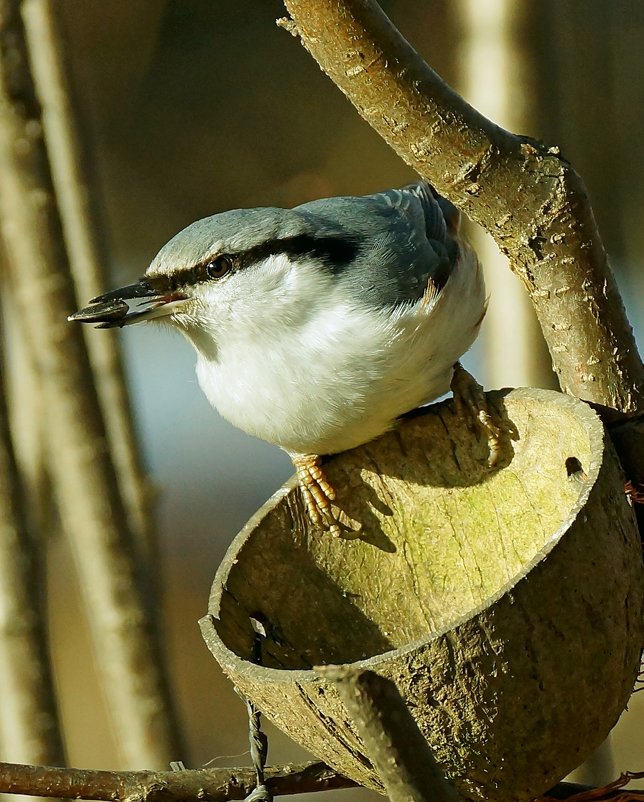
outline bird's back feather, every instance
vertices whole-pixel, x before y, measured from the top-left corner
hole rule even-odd
[[[456,263],[458,252],[453,222],[446,223],[445,214],[431,187],[424,181],[401,188],[361,197],[338,197],[309,202],[293,210],[311,215],[328,226],[339,225],[348,232],[352,232],[360,246],[352,260],[351,271],[342,277],[352,291],[376,307],[391,307],[421,300],[431,280],[437,290],[443,287]],[[457,211],[446,202],[456,215]]]

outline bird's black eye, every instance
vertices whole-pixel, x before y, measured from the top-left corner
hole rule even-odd
[[[205,271],[210,278],[217,279],[221,278],[229,272],[232,268],[232,263],[229,257],[222,255],[209,262],[205,266]]]

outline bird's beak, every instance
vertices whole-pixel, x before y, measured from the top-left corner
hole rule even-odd
[[[171,314],[179,306],[188,298],[187,294],[169,288],[167,278],[159,277],[143,277],[133,284],[111,291],[92,299],[88,305],[68,317],[69,321],[99,324],[95,328],[108,328],[119,327]]]

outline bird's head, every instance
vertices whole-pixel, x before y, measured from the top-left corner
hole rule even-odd
[[[180,232],[160,250],[143,277],[134,283],[111,291],[92,299],[88,305],[70,316],[70,320],[97,324],[97,328],[112,328],[153,320],[169,323],[182,330],[199,350],[224,327],[235,322],[247,328],[270,313],[273,317],[302,315],[304,308],[297,300],[305,301],[322,292],[322,284],[336,266],[351,259],[354,247],[338,228],[310,214],[292,209],[259,208],[229,211],[197,221]]]

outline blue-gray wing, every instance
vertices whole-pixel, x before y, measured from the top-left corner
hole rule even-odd
[[[314,201],[298,207],[294,211],[315,217],[319,227],[339,231],[354,244],[354,249],[350,265],[336,265],[337,276],[347,284],[348,291],[374,305],[389,307],[416,301],[423,297],[431,280],[438,291],[444,285],[457,260],[458,250],[456,239],[458,212],[450,203],[436,194],[429,184],[419,182],[403,188],[361,197],[339,197]]]

